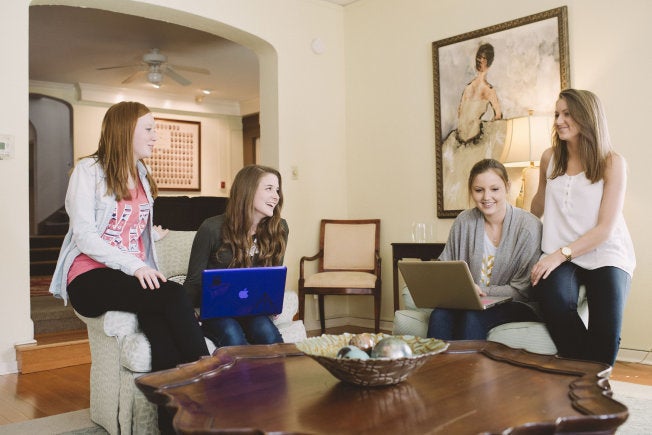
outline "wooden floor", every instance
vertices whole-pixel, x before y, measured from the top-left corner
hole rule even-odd
[[[90,363],[76,366],[28,374],[12,374],[0,376],[0,425],[17,422],[89,408],[90,394],[89,382],[90,376]],[[648,385],[652,385],[652,366],[639,364],[617,362],[610,379]],[[365,332],[364,328],[347,327],[329,329],[327,333],[338,334],[346,331],[354,333]],[[319,335],[319,331],[310,331],[309,336]]]

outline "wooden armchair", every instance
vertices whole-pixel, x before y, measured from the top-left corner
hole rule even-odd
[[[374,299],[374,331],[379,332],[381,297],[381,259],[379,255],[380,231],[380,219],[352,220],[331,220],[325,219],[321,221],[319,251],[316,255],[309,257],[304,256],[300,260],[300,273],[298,287],[299,309],[298,315],[300,320],[304,320],[305,296],[309,294],[318,295],[320,321],[322,335],[325,331],[324,295],[372,295]],[[304,262],[318,260],[318,272],[307,277],[304,276]]]

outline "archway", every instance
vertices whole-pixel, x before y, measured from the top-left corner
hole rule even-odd
[[[67,218],[61,212],[64,203],[68,180],[68,175],[73,163],[73,119],[72,106],[66,101],[48,96],[36,94],[30,94],[29,98],[30,126],[30,165],[29,169],[30,189],[30,235],[40,235],[65,234],[67,227]]]
[[[99,2],[91,0],[55,1],[42,2],[38,0],[33,0],[30,6],[45,5],[58,5],[87,8],[92,8],[119,13],[144,17],[179,25],[209,33],[228,39],[253,51],[258,58],[259,65],[260,95],[260,121],[262,144],[261,162],[273,166],[278,166],[279,162],[278,138],[279,134],[278,119],[278,64],[276,51],[270,43],[256,35],[228,23],[198,15],[192,14],[181,10],[138,1],[120,0],[115,0],[111,2]]]

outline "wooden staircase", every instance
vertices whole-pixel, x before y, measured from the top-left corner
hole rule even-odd
[[[16,345],[16,357],[20,373],[24,374],[90,363],[91,359],[90,349],[86,330],[66,331],[35,336],[36,344]]]
[[[30,238],[30,276],[50,276],[53,274],[64,237],[63,235],[32,235]]]
[[[16,357],[20,373],[29,373],[90,363],[91,359],[86,326],[75,314],[71,306],[64,306],[62,301],[53,297],[47,292],[63,240],[68,227],[66,212],[60,210],[39,225],[39,235],[30,236],[30,270],[31,286],[30,290],[31,316],[34,326],[35,344],[16,345]]]

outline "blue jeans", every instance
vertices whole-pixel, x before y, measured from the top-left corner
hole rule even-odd
[[[619,347],[624,306],[631,282],[631,276],[620,268],[607,266],[592,270],[584,269],[570,262],[565,262],[555,269],[546,279],[542,280],[534,288],[541,305],[542,314],[552,338],[558,349],[558,354],[563,357],[603,362],[610,365],[614,364]],[[585,285],[589,312],[589,323],[587,328],[577,313],[579,289],[581,284]]]
[[[525,321],[539,321],[538,317],[532,309],[524,303],[512,302],[506,302],[484,310],[463,310],[438,308],[434,309],[430,316],[427,337],[445,340],[485,340],[489,331],[494,327],[505,323]]]
[[[229,318],[215,318],[202,321],[202,328],[204,335],[212,341],[217,347],[252,344],[265,344],[282,343],[283,339],[278,329],[268,316],[247,316],[249,317]]]

